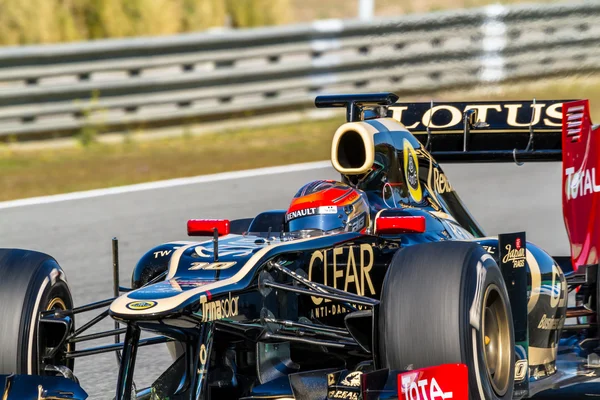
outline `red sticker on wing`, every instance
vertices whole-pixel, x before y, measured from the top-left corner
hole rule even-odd
[[[468,374],[467,367],[463,364],[448,364],[439,366],[420,369],[398,374],[398,395],[400,400],[442,400],[446,399],[461,400],[468,400]]]

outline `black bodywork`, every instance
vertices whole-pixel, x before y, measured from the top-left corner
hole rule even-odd
[[[152,387],[140,391],[137,398],[149,398],[151,391],[156,398],[184,399],[225,398],[302,398],[302,393],[317,391],[333,393],[350,371],[362,371],[368,374],[368,385],[379,389],[375,398],[395,398],[398,392],[392,375],[381,370],[376,349],[378,306],[383,280],[394,253],[405,247],[420,243],[453,240],[476,241],[494,257],[506,276],[514,317],[517,359],[527,370],[515,381],[516,397],[529,397],[550,385],[559,385],[557,355],[567,311],[568,280],[556,260],[532,243],[527,243],[523,234],[488,238],[471,216],[439,166],[437,161],[560,161],[560,139],[559,102],[531,103],[477,103],[480,112],[487,105],[487,119],[476,119],[466,103],[445,104],[458,110],[431,114],[427,125],[423,118],[432,104],[399,104],[394,94],[326,97],[317,99],[317,106],[346,106],[348,122],[359,122],[378,132],[374,136],[375,160],[378,167],[363,175],[342,174],[342,180],[366,192],[372,207],[372,219],[387,215],[423,216],[426,221],[426,232],[389,235],[350,233],[299,238],[282,230],[284,211],[270,211],[239,224],[239,233],[198,242],[176,242],[159,245],[145,254],[134,269],[131,289],[115,287],[115,298],[63,312],[43,313],[39,324],[69,323],[71,315],[96,309],[105,309],[97,318],[66,335],[63,341],[73,343],[115,335],[116,344],[66,352],[67,359],[107,352],[117,352],[120,366],[115,398],[130,399],[137,347],[167,342],[173,354],[173,363]],[[86,330],[109,315],[117,322],[115,330],[84,336]],[[392,129],[379,118],[367,119],[368,111],[395,118],[414,131]],[[403,164],[413,154],[406,152],[410,145],[417,163],[418,194]],[[505,252],[517,239],[526,244],[527,256],[508,257]],[[578,277],[580,285],[593,283],[589,276]],[[139,339],[141,330],[157,334]],[[513,262],[523,263],[523,268],[515,272]],[[580,336],[589,326],[574,331]],[[506,113],[492,113],[498,107]],[[537,119],[531,109],[541,112]]]

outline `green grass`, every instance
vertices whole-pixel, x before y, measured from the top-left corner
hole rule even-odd
[[[512,4],[522,2],[524,0],[375,0],[375,16],[387,17],[404,14],[417,13],[423,13],[450,9],[480,7],[491,4]],[[358,13],[358,0],[290,0],[292,10],[294,10],[293,17],[295,21],[304,22],[311,21],[315,19],[334,18],[356,18]],[[547,3],[561,0],[533,0],[529,2]]]
[[[246,27],[306,22],[326,18],[356,18],[358,0],[0,0],[0,45],[9,45],[64,42],[71,41],[134,36],[163,35],[204,30],[208,28],[225,26]],[[375,0],[377,17],[469,7],[475,7],[499,2],[494,0]],[[501,3],[516,3],[520,0],[500,0]],[[537,0],[546,3],[554,0]]]
[[[133,36],[164,35],[201,30],[228,25],[235,27],[250,27],[285,23],[289,21],[289,0],[0,0],[0,45],[10,45],[59,42]]]
[[[308,122],[300,124],[204,135],[200,136],[148,141],[136,141],[115,145],[94,143],[86,147],[37,151],[15,151],[6,146],[0,149],[0,200],[4,200],[144,182],[156,180],[283,164],[327,159],[331,134],[341,122],[333,120],[324,122]]]
[[[0,200],[5,200],[137,183],[163,179],[329,159],[332,134],[343,121],[343,112],[339,118],[321,121],[310,121],[289,125],[280,125],[264,128],[257,128],[197,136],[191,136],[182,129],[182,138],[147,141],[139,141],[129,138],[121,144],[113,145],[93,143],[86,147],[27,151],[6,145],[0,146]],[[513,83],[470,90],[433,94],[435,101],[471,100],[546,99],[589,98],[591,102],[592,116],[596,121],[600,120],[600,75],[555,79],[547,79],[529,83]],[[430,96],[403,100],[430,100]]]

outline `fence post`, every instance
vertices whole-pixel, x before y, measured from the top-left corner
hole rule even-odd
[[[358,14],[359,19],[364,20],[370,20],[373,18],[374,12],[374,6],[375,0],[358,0],[359,2],[359,16]]]

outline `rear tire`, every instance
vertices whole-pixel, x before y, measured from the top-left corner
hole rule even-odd
[[[40,375],[44,374],[37,362],[38,358],[38,316],[40,312],[53,309],[73,309],[73,304],[71,294],[63,271],[56,261],[48,255],[34,251],[15,249],[0,249],[0,305],[0,321],[4,321],[0,326],[0,374],[11,374],[9,373]],[[55,340],[51,332],[40,336],[40,347],[52,345],[45,340]],[[61,364],[73,369],[73,361]]]
[[[388,368],[402,370],[452,363],[464,363],[469,372],[469,399],[512,399],[514,380],[514,338],[512,317],[507,293],[500,269],[491,256],[476,243],[448,241],[415,245],[399,250],[395,255],[387,272],[382,291],[379,324],[379,353],[382,366]]]

